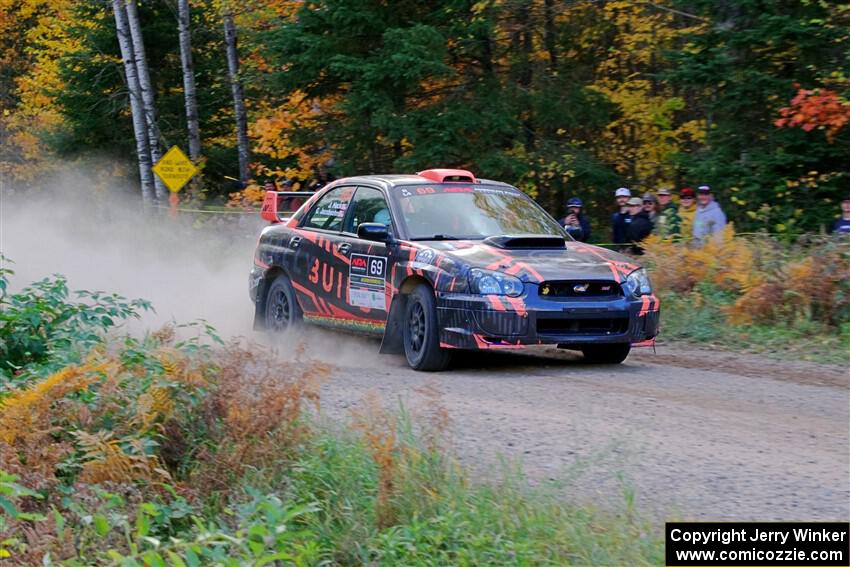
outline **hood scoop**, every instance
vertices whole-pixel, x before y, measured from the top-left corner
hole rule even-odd
[[[506,249],[563,249],[566,247],[564,238],[556,235],[537,235],[533,234],[521,235],[508,235],[492,236],[484,239],[483,243],[499,248]]]

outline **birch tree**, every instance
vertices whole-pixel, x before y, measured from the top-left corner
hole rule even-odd
[[[239,166],[239,178],[242,183],[248,182],[249,176],[248,167],[250,160],[250,150],[247,129],[247,117],[241,81],[239,77],[239,63],[237,47],[237,35],[232,13],[226,5],[223,10],[224,31],[230,82],[232,91],[237,131],[237,143]]]
[[[178,19],[179,41],[183,75],[185,106],[189,136],[188,139],[189,155],[192,161],[197,164],[201,156],[201,144],[193,62],[192,59],[190,33],[190,16],[188,0],[178,0]]]
[[[135,56],[129,30],[124,0],[112,0],[113,10],[116,23],[116,31],[124,66],[134,128],[143,202],[150,204],[155,200],[155,188],[147,129]]]
[[[137,9],[136,0],[125,0],[127,18],[136,65],[146,126],[148,141],[152,163],[157,163],[161,155],[159,147],[159,131],[157,123],[153,89],[151,83],[143,37]],[[164,202],[167,198],[168,192],[161,180],[154,174],[155,192],[157,200]]]

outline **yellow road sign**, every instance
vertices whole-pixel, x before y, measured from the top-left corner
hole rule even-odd
[[[197,168],[181,150],[175,145],[168,150],[153,167],[152,169],[169,189],[173,193],[179,192],[186,183],[198,172]]]

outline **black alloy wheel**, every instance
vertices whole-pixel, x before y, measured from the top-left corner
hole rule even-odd
[[[408,297],[405,312],[403,332],[405,355],[408,363],[413,369],[423,371],[440,371],[448,367],[452,354],[439,346],[439,331],[437,322],[436,303],[432,290],[426,284],[419,284]]]
[[[268,331],[274,333],[284,332],[301,322],[301,311],[296,301],[294,291],[288,278],[281,275],[273,281],[267,293],[265,307],[265,326]]]

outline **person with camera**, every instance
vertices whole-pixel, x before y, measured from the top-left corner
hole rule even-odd
[[[566,208],[566,214],[559,222],[566,232],[576,240],[582,242],[587,242],[590,237],[591,231],[591,225],[590,221],[586,216],[582,214],[583,202],[578,197],[573,197],[568,200]]]

